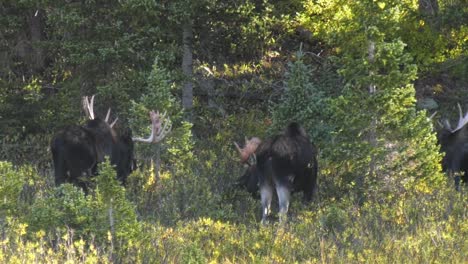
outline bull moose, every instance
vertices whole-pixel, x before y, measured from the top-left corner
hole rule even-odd
[[[235,144],[241,156],[241,162],[247,164],[248,168],[238,182],[249,190],[248,191],[252,193],[260,189],[260,195],[262,207],[262,223],[266,223],[269,215],[271,211],[270,207],[273,195],[273,189],[276,189],[279,202],[279,218],[281,222],[286,219],[290,201],[290,194],[294,191],[303,191],[305,201],[310,201],[314,193],[316,187],[318,166],[316,149],[309,139],[304,129],[297,123],[293,122],[288,125],[284,132],[280,134],[267,139],[263,142],[259,139],[255,137],[247,140],[243,149],[236,142]]]
[[[459,189],[460,179],[465,185],[468,181],[468,125],[467,127],[468,119],[468,112],[463,116],[461,106],[458,104],[459,114],[459,118],[457,126],[454,129],[446,118],[444,121],[442,127],[438,134],[438,141],[441,146],[441,150],[444,154],[442,161],[443,170],[451,176],[455,176],[455,185],[457,190]],[[461,176],[457,174],[462,174]]]
[[[87,97],[83,97],[83,108],[89,120],[83,126],[75,125],[71,125],[60,131],[54,136],[51,142],[51,149],[53,158],[55,183],[57,185],[67,182],[73,183],[87,190],[87,179],[97,173],[97,164],[104,161],[106,156],[110,158],[110,162],[116,169],[117,178],[124,184],[128,175],[135,169],[134,146],[134,141],[141,141],[149,143],[156,143],[163,139],[167,133],[171,131],[170,120],[165,115],[161,116],[153,111],[150,112],[152,124],[152,133],[148,139],[138,138],[132,138],[132,133],[130,129],[117,131],[114,127],[117,120],[109,124],[110,108],[108,111],[105,120],[95,116],[93,108],[94,102],[94,96],[92,96],[90,101]]]

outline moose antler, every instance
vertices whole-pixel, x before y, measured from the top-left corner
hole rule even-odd
[[[113,127],[116,123],[118,120],[118,118],[116,118],[110,125],[111,128],[113,128]]]
[[[111,109],[111,108],[108,108],[107,114],[106,115],[105,120],[108,124],[110,115]]]
[[[260,145],[261,141],[258,137],[254,137],[249,140],[245,137],[245,144],[244,148],[240,148],[238,144],[235,141],[234,144],[236,148],[240,154],[242,163],[246,163],[250,165],[254,165],[252,164],[255,163],[256,159],[255,154],[254,154],[258,146]],[[249,159],[253,159],[251,163]]]
[[[106,115],[105,120],[106,123],[109,123],[109,119],[111,110],[111,108],[109,108]],[[118,119],[118,116],[113,122],[109,124],[111,128],[114,126]]]
[[[465,126],[468,122],[468,112],[463,115],[461,106],[459,105],[461,104],[457,104],[457,106],[459,110],[459,118],[458,123],[455,129],[452,129],[450,124],[448,120],[446,118],[444,121],[444,127],[453,133],[459,130]]]
[[[90,101],[88,96],[84,96],[82,99],[82,105],[86,115],[89,118],[87,119],[93,120],[95,119],[94,110],[94,101],[95,95],[92,95]],[[106,115],[105,119],[106,120],[104,121],[110,125],[111,129],[115,124],[117,122],[118,118],[116,118],[113,122],[109,124],[109,118],[110,116],[111,108],[109,108]]]
[[[460,104],[457,104],[459,111],[459,119],[457,127],[451,132],[454,132],[459,130],[468,123],[468,111],[463,117],[462,110]]]
[[[449,121],[447,120],[449,119],[444,119],[442,125],[442,127],[450,131],[451,132],[454,130],[452,129]]]
[[[165,114],[160,115],[159,111],[155,112],[153,109],[151,112],[150,110],[150,117],[152,124],[152,128],[150,136],[147,138],[133,138],[133,141],[136,141],[148,143],[153,143],[155,144],[159,142],[171,131],[172,127],[172,123],[168,117],[166,117],[166,112],[163,113]]]
[[[84,96],[82,99],[82,103],[83,109],[86,115],[90,120],[94,120],[95,116],[94,115],[93,104],[94,106],[94,99],[95,95],[94,94],[91,98],[91,100],[89,100],[88,96]]]

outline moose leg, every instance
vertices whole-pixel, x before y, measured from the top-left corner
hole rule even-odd
[[[261,199],[262,207],[262,224],[264,224],[268,223],[267,217],[268,217],[271,211],[271,204],[273,193],[273,189],[271,185],[266,183],[264,183],[260,188]]]
[[[317,171],[312,168],[306,168],[302,177],[304,180],[304,184],[303,188],[304,194],[304,201],[306,202],[310,202],[314,196],[317,190],[316,191],[317,185],[316,186],[317,176]]]
[[[287,185],[281,184],[277,184],[276,187],[279,203],[279,221],[284,223],[287,219],[287,214],[289,206],[290,198],[290,190]]]
[[[456,171],[458,172],[449,172],[449,176],[453,178],[454,180],[455,187],[456,191],[460,191],[460,183],[464,181],[463,180],[464,176],[466,176],[466,172],[460,171]]]
[[[457,173],[459,172],[455,173],[453,179],[454,177],[455,187],[456,191],[460,191],[460,182],[461,178],[459,173]]]
[[[84,171],[79,168],[74,168],[70,170],[70,182],[76,186],[81,187],[86,194],[87,192],[87,188],[85,179],[87,178],[86,171],[87,170]]]
[[[64,158],[54,156],[54,171],[55,185],[57,186],[65,182],[67,177],[67,170],[66,165],[63,159]]]
[[[57,139],[54,139],[51,148],[53,158],[54,172],[55,185],[57,186],[65,182],[67,178],[67,167],[63,151],[63,142]]]

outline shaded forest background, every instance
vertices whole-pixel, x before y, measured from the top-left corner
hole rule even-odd
[[[2,0],[0,5],[0,177],[4,183],[0,190],[4,201],[0,210],[2,237],[1,260],[78,261],[165,263],[248,262],[403,262],[468,261],[466,194],[454,192],[453,181],[441,172],[439,147],[436,140],[437,121],[446,118],[456,121],[458,103],[468,111],[468,3],[464,0],[347,1],[189,0],[156,1],[144,0],[96,1]],[[130,127],[135,135],[144,136],[149,134],[148,110],[167,111],[174,128],[162,144],[154,146],[137,144],[136,154],[139,167],[129,178],[129,185],[124,190],[113,179],[113,170],[105,164],[96,180],[96,190],[87,196],[71,185],[54,187],[49,144],[54,133],[67,125],[82,123],[85,119],[81,106],[81,96],[96,94],[96,113],[102,116],[109,107],[121,127]],[[319,149],[319,191],[313,204],[301,205],[299,197],[293,197],[290,225],[259,227],[260,205],[248,193],[233,188],[232,183],[244,172],[232,143],[253,136],[265,137],[279,132],[292,120],[301,122]]]

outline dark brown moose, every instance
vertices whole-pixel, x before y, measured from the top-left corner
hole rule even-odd
[[[248,165],[247,169],[243,176],[239,179],[239,184],[247,188],[249,192],[253,193],[260,190],[260,194],[262,207],[262,223],[266,223],[271,210],[270,208],[274,190],[275,188],[279,202],[279,217],[280,221],[286,220],[290,201],[291,192],[296,191],[303,191],[305,201],[310,201],[316,188],[317,176],[317,155],[315,146],[311,143],[304,129],[298,123],[290,123],[283,133],[267,139],[263,142],[257,138],[247,139],[243,149],[236,142],[235,144],[241,156],[241,162]]]
[[[463,116],[461,106],[458,104],[459,114],[458,124],[453,129],[449,121],[445,119],[438,134],[438,139],[441,146],[441,150],[444,154],[442,165],[444,171],[448,173],[452,177],[454,177],[456,189],[458,190],[460,185],[460,180],[466,184],[468,180],[468,125],[467,127],[468,119],[468,112]]]
[[[51,142],[51,149],[53,158],[55,182],[58,185],[67,182],[73,183],[82,187],[86,192],[88,179],[97,173],[97,164],[104,161],[106,156],[109,157],[111,163],[116,169],[117,178],[124,184],[128,175],[135,169],[134,145],[133,141],[158,142],[164,138],[171,128],[169,119],[151,111],[150,115],[152,118],[152,133],[150,137],[151,141],[146,141],[139,138],[132,138],[132,133],[130,129],[122,129],[118,131],[114,128],[117,118],[111,123],[109,122],[110,110],[109,108],[105,120],[95,116],[93,107],[94,103],[94,95],[89,101],[89,97],[83,97],[82,104],[88,120],[84,125],[71,125],[58,132],[53,138]],[[164,124],[161,123],[164,118]]]

